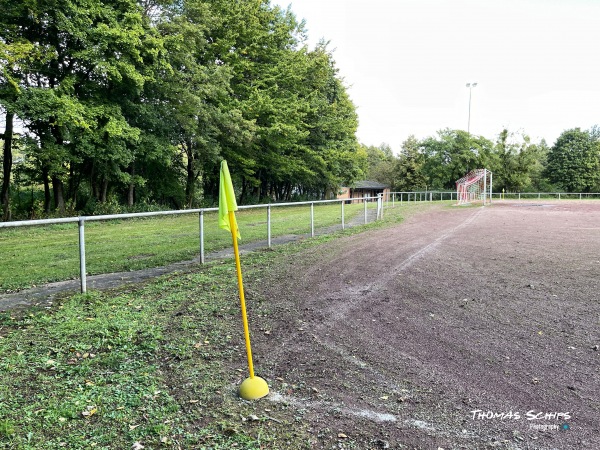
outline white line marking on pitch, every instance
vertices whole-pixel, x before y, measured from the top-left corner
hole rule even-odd
[[[271,401],[277,403],[284,403],[292,405],[297,408],[320,409],[325,409],[334,412],[340,412],[345,415],[365,418],[378,423],[385,422],[397,422],[397,417],[391,414],[381,413],[366,409],[352,409],[339,404],[322,401],[315,402],[304,399],[300,399],[290,396],[284,395],[280,393],[272,391],[266,398]]]

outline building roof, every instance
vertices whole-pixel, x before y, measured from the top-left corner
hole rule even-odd
[[[355,183],[354,182],[353,188],[356,189],[385,189],[391,187],[388,185],[373,181],[363,180],[364,181],[359,181]]]

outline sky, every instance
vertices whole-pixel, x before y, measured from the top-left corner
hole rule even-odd
[[[271,0],[272,4],[291,8],[297,17],[305,20],[311,48],[321,39],[328,41],[339,72],[357,109],[359,120],[357,136],[361,143],[376,146],[387,142],[396,154],[408,136],[414,135],[419,139],[436,135],[437,131],[446,128],[466,130],[493,140],[506,127],[512,132],[528,134],[535,143],[544,138],[550,146],[564,130],[576,127],[587,129],[600,122],[600,59],[597,55],[600,41],[600,0]],[[467,88],[466,83],[477,83],[476,88]],[[469,96],[471,92],[471,114],[469,123]]]

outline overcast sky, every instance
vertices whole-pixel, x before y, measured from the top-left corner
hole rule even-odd
[[[338,67],[357,108],[360,122],[358,132],[359,141],[368,145],[387,143],[398,153],[403,141],[412,133],[418,138],[430,137],[442,128],[467,129],[469,102],[468,82],[479,84],[472,91],[470,132],[493,140],[504,127],[530,135],[535,142],[544,137],[551,146],[562,131],[575,127],[587,128],[600,123],[600,61],[598,54],[600,39],[600,0],[271,0],[273,4],[291,8],[299,19],[305,19],[311,47],[321,38],[328,40]]]

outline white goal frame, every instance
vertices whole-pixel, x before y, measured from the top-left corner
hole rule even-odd
[[[486,204],[491,204],[492,194],[492,189],[493,173],[485,168],[483,169],[476,169],[472,170],[463,177],[456,181],[457,201],[457,205],[463,205],[481,201],[485,207]]]

